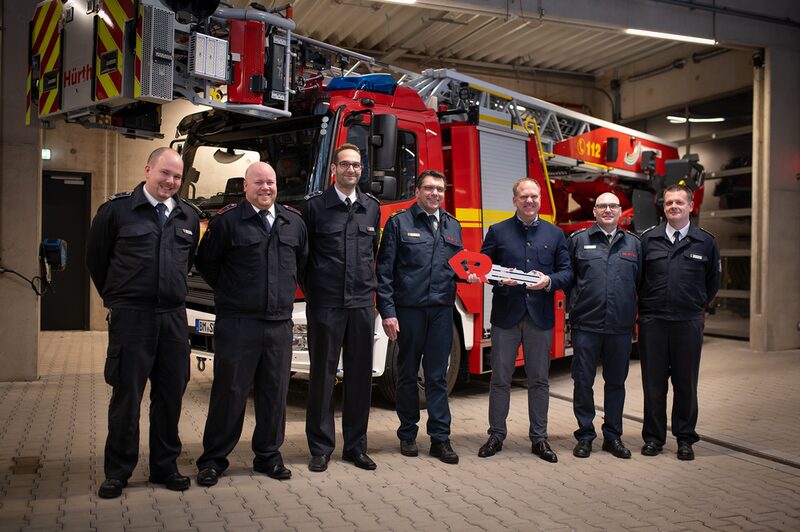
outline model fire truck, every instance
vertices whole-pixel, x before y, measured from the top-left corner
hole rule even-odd
[[[279,202],[298,206],[306,194],[331,186],[330,163],[333,149],[347,141],[360,147],[364,169],[359,187],[381,199],[383,223],[392,212],[414,204],[414,178],[425,169],[443,169],[448,181],[444,207],[462,223],[464,248],[478,252],[488,226],[513,215],[511,186],[520,176],[535,179],[542,189],[541,216],[570,232],[593,224],[593,200],[606,190],[615,192],[623,204],[622,227],[639,232],[659,221],[657,198],[665,185],[682,182],[694,190],[695,215],[702,201],[702,168],[692,155],[679,160],[676,146],[653,136],[588,116],[446,69],[415,73],[379,64],[373,58],[295,35],[290,13],[271,13],[254,9],[217,8],[218,2],[135,0],[72,1],[48,0],[37,5],[31,27],[28,90],[28,118],[51,122],[60,119],[117,131],[129,137],[154,138],[160,135],[160,105],[181,98],[212,108],[183,118],[178,127],[180,137],[172,142],[184,158],[185,176],[181,194],[208,217],[224,205],[242,200],[244,171],[253,161],[267,161],[276,169]],[[452,388],[458,378],[489,372],[491,291],[484,285],[459,284],[447,384]],[[193,352],[201,369],[214,352],[214,294],[198,275],[191,275],[187,305],[188,325]],[[397,346],[385,337],[376,315],[373,373],[383,394],[393,399]],[[293,373],[309,372],[303,295],[298,289],[294,313]],[[555,299],[556,322],[551,354],[556,359],[572,353],[564,293],[558,292]]]

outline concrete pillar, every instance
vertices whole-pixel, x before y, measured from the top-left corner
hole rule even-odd
[[[767,351],[800,348],[800,218],[800,110],[797,96],[800,92],[800,50],[775,47],[766,49],[764,68],[756,70],[754,78],[753,193],[750,343],[753,350]]]
[[[41,210],[41,177],[40,130],[25,126],[25,82],[27,74],[26,45],[28,38],[28,23],[36,1],[2,1],[0,28],[4,28],[0,36],[0,93],[0,129],[2,174],[0,174],[0,264],[30,278],[38,274],[38,244],[40,240]],[[38,378],[39,299],[28,284],[17,276],[7,272],[0,275],[0,381],[31,380]]]

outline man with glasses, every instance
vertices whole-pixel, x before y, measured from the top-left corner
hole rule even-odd
[[[292,350],[292,313],[297,280],[304,268],[308,253],[306,228],[297,210],[276,203],[277,191],[275,170],[266,162],[255,162],[248,167],[244,179],[244,200],[221,209],[212,219],[198,249],[196,264],[203,277],[214,290],[216,306],[214,376],[203,440],[203,453],[197,461],[199,486],[214,486],[229,464],[227,457],[237,444],[241,435],[249,390],[253,385],[256,423],[252,439],[253,469],[277,480],[288,480],[292,472],[284,466],[280,450],[285,435],[285,418]]]
[[[512,186],[515,215],[490,227],[485,237],[481,252],[489,257],[493,264],[539,274],[539,281],[531,285],[525,285],[510,279],[505,279],[493,287],[491,318],[491,333],[492,339],[491,362],[492,371],[489,400],[489,438],[479,450],[478,457],[489,457],[501,451],[507,432],[506,420],[510,404],[510,387],[520,344],[522,344],[528,387],[529,435],[533,454],[550,463],[557,463],[557,456],[548,443],[547,424],[549,401],[549,385],[548,376],[554,323],[554,294],[556,290],[567,288],[572,279],[572,272],[566,240],[563,231],[538,216],[541,203],[541,190],[537,181],[523,177]]]
[[[384,330],[391,341],[398,341],[396,396],[396,409],[400,424],[397,433],[400,440],[401,455],[412,457],[418,455],[416,439],[420,417],[418,378],[420,363],[423,369],[428,416],[427,432],[431,440],[430,455],[448,464],[458,464],[459,458],[450,443],[451,416],[448,401],[447,369],[453,337],[453,308],[456,292],[456,274],[447,262],[462,249],[461,227],[458,221],[442,208],[445,192],[445,176],[436,170],[426,170],[417,177],[416,203],[406,210],[399,210],[390,216],[383,233],[377,267],[378,281],[377,300]]]
[[[593,441],[597,436],[593,423],[595,412],[593,389],[598,360],[602,361],[604,385],[604,398],[603,449],[618,458],[628,459],[632,455],[622,442],[622,417],[631,349],[632,334],[636,317],[636,297],[642,262],[640,241],[635,235],[618,227],[621,211],[620,201],[614,193],[606,192],[597,197],[594,209],[596,224],[572,234],[568,241],[573,270],[575,275],[569,298],[569,313],[573,344],[572,375],[574,381],[573,410],[579,426],[574,433],[577,442],[572,454],[581,459],[591,455]]]
[[[666,222],[645,231],[642,236],[643,272],[639,295],[639,329],[641,364],[644,392],[643,440],[642,455],[654,456],[660,453],[666,440],[666,412],[669,381],[674,387],[671,428],[678,444],[677,459],[694,460],[692,445],[700,439],[695,431],[698,414],[697,389],[706,308],[711,304],[719,287],[721,268],[719,248],[713,235],[689,222],[693,206],[691,189],[681,185],[674,185],[665,189],[663,196]]]
[[[359,147],[345,143],[335,150],[330,168],[336,181],[325,190],[306,196],[303,215],[309,231],[309,264],[302,285],[306,300],[310,365],[309,395],[306,422],[306,431],[310,453],[309,471],[324,472],[335,446],[334,407],[333,393],[339,359],[341,353],[344,373],[343,385],[342,428],[344,443],[342,459],[362,469],[373,470],[378,466],[367,454],[367,430],[371,397],[375,291],[376,287],[375,263],[380,231],[380,207],[378,199],[357,189],[362,167]]]

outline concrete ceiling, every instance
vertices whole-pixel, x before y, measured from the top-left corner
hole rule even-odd
[[[482,69],[530,74],[593,79],[635,62],[652,65],[667,64],[675,60],[710,51],[714,47],[628,35],[620,30],[532,16],[520,8],[519,12],[510,7],[501,13],[496,12],[498,2],[483,2],[488,6],[495,3],[495,12],[485,12],[462,5],[437,7],[437,2],[426,2],[426,6],[412,6],[380,1],[352,0],[295,0],[292,4],[299,34],[364,53],[391,64],[410,61],[422,68],[444,65],[466,70]],[[284,4],[277,0],[262,2],[269,7]],[[245,0],[232,3],[242,8],[249,3]],[[506,6],[520,5],[513,2],[502,2]]]

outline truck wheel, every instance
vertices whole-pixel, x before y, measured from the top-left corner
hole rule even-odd
[[[396,403],[397,360],[399,348],[396,341],[390,341],[387,348],[386,365],[385,372],[379,380],[378,385],[379,391],[384,398],[391,403]],[[461,339],[458,333],[458,329],[453,324],[453,340],[450,352],[446,377],[448,396],[452,391],[458,378],[462,356]],[[425,389],[424,377],[422,367],[420,366],[418,377],[418,384],[420,408],[426,408]]]

